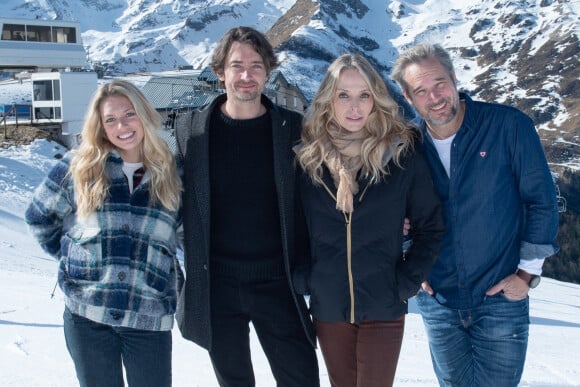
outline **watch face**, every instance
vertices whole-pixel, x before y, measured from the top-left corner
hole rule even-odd
[[[530,288],[536,288],[539,284],[541,280],[541,277],[537,275],[533,275],[530,280],[529,285]]]

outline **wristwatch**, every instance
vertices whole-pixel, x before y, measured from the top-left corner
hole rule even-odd
[[[526,282],[528,285],[530,289],[536,288],[539,284],[541,280],[541,276],[537,275],[532,275],[523,270],[519,269],[516,271],[516,275]]]

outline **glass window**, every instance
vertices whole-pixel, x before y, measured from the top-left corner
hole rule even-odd
[[[53,83],[53,92],[54,96],[53,100],[58,101],[62,100],[61,99],[60,92],[60,80],[54,80]]]
[[[74,28],[62,27],[53,27],[53,42],[64,43],[76,43],[76,31]]]
[[[35,107],[34,112],[34,119],[36,120],[51,119],[60,119],[62,118],[61,113],[61,108],[59,107]]]
[[[54,114],[53,109],[52,107],[36,107],[34,110],[34,118],[38,120],[43,119],[50,119],[54,118]]]
[[[25,40],[25,30],[24,25],[6,24],[3,25],[2,36],[2,40],[19,40],[21,41]]]
[[[61,99],[60,92],[60,80],[35,80],[33,83],[33,99],[36,101],[58,101]]]
[[[27,40],[30,41],[51,42],[51,38],[50,27],[48,26],[27,26]]]

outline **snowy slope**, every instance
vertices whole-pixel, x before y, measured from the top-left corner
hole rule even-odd
[[[54,156],[65,151],[62,147],[44,140],[37,140],[31,145],[0,150],[0,364],[0,386],[13,387],[71,387],[77,385],[73,365],[66,350],[62,327],[63,297],[58,288],[53,299],[50,295],[54,289],[56,278],[56,262],[42,251],[28,234],[23,219],[23,214],[31,196],[32,188],[38,185],[55,160]],[[540,286],[531,292],[531,323],[528,356],[521,386],[540,387],[557,387],[580,386],[580,371],[575,353],[580,344],[580,285],[560,282],[545,278]],[[437,386],[431,365],[425,334],[421,320],[411,299],[402,352],[394,386],[409,387]],[[174,387],[213,387],[217,385],[207,353],[199,347],[181,338],[178,330],[174,328],[173,375]],[[258,387],[273,387],[274,383],[265,357],[252,330],[252,349]],[[320,352],[319,352],[321,387],[328,387],[329,383]]]

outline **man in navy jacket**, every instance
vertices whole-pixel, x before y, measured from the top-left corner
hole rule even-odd
[[[558,224],[558,215],[555,188],[538,136],[531,119],[517,109],[501,105],[474,101],[468,96],[457,91],[457,78],[449,55],[440,45],[418,44],[398,57],[391,76],[399,83],[408,102],[412,104],[419,116],[417,123],[423,134],[422,148],[429,162],[436,187],[443,204],[446,230],[441,251],[429,278],[416,297],[426,328],[434,368],[441,386],[516,386],[521,378],[527,347],[529,324],[528,290],[538,285],[544,259],[557,252],[556,239]]]

